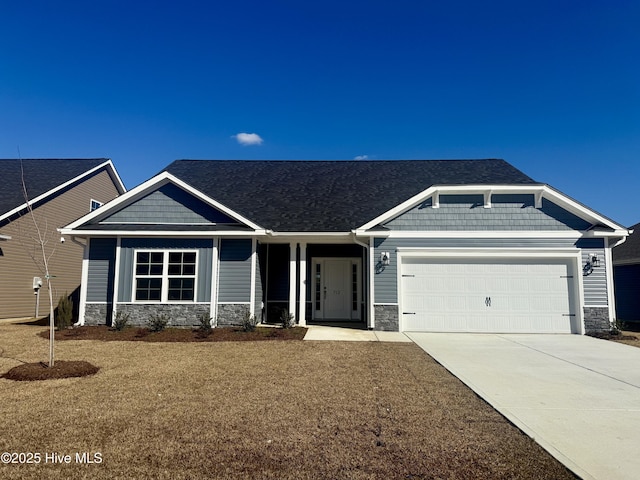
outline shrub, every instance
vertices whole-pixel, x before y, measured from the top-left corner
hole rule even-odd
[[[250,332],[254,331],[258,322],[258,320],[255,315],[251,315],[248,311],[244,316],[242,323],[243,330],[246,332]]]
[[[60,297],[57,307],[56,321],[58,329],[61,330],[65,329],[71,325],[72,317],[73,313],[73,302],[65,292],[65,296]]]
[[[148,328],[151,332],[159,332],[165,329],[169,322],[169,317],[165,314],[153,314],[147,322]]]
[[[113,328],[117,331],[122,331],[127,325],[130,319],[130,314],[122,312],[123,311],[117,311],[116,316],[113,322]]]
[[[295,316],[292,314],[287,311],[289,310],[283,309],[280,318],[284,329],[292,328],[295,324]]]
[[[208,336],[212,333],[212,329],[211,322],[212,318],[208,315],[202,312],[197,318],[198,322],[198,331],[200,335],[204,336]]]

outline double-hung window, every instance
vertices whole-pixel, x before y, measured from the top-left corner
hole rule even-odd
[[[140,250],[135,252],[135,301],[146,302],[191,302],[195,300],[197,251],[162,251],[156,250],[146,251]]]

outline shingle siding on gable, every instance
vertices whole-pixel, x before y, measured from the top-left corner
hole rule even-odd
[[[484,200],[482,195],[441,195],[439,200],[440,208],[432,208],[431,198],[418,206],[384,224],[384,226],[392,230],[411,231],[463,231],[476,230],[483,231],[500,230],[504,231],[519,230],[539,231],[543,230],[560,231],[583,230],[589,227],[589,223],[543,198],[541,210],[534,207],[534,195],[524,194],[494,194],[491,208],[484,208]]]
[[[219,281],[219,286],[218,301],[226,303],[246,303],[250,302],[251,276],[251,263],[252,243],[251,239],[222,239],[220,248]]]
[[[214,223],[234,224],[238,223],[225,214],[213,208],[176,186],[171,184],[167,184],[139,200],[106,218],[102,222],[117,223],[193,224]]]

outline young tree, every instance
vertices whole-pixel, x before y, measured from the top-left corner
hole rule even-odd
[[[29,199],[25,178],[23,165],[20,161],[22,190],[25,201],[27,210],[27,214],[30,218],[34,228],[34,233],[31,237],[34,247],[29,253],[33,261],[43,274],[47,285],[49,304],[50,333],[49,338],[49,367],[54,367],[54,353],[55,323],[52,284],[51,279],[53,278],[49,270],[50,261],[55,251],[55,243],[52,243],[51,232],[48,232],[47,223],[45,219],[45,224],[42,228],[37,219]]]

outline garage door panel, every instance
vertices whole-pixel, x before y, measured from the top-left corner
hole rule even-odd
[[[571,268],[569,260],[549,261],[516,258],[488,259],[415,258],[404,261],[401,267],[403,276],[401,285],[402,329],[408,331],[512,332],[570,333],[573,310],[571,291],[575,280],[570,276]]]

